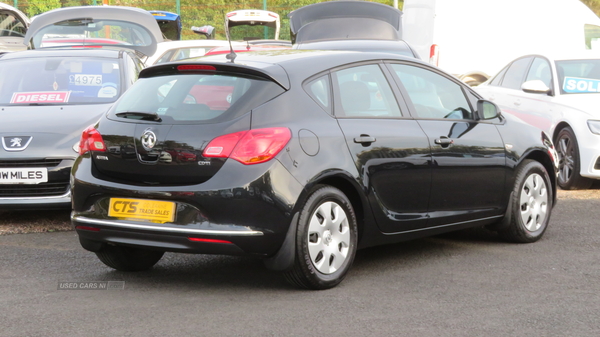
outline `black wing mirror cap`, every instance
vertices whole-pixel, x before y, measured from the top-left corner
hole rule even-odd
[[[481,120],[488,120],[496,118],[501,116],[501,112],[498,106],[494,103],[490,101],[486,100],[479,100],[477,103],[477,108],[478,118]]]

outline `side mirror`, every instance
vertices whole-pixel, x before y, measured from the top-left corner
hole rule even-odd
[[[479,100],[477,103],[477,110],[479,119],[486,120],[493,119],[500,116],[500,110],[498,106],[492,102],[491,101],[483,100]]]
[[[527,93],[540,94],[550,94],[551,90],[543,81],[539,80],[531,80],[523,83],[521,87],[522,90]]]

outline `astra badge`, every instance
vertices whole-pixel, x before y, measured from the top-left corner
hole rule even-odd
[[[154,132],[153,133],[150,129],[146,129],[143,134],[141,138],[142,145],[145,150],[150,151],[156,144],[157,138]]]
[[[2,137],[2,142],[3,148],[7,151],[21,151],[25,150],[31,141],[33,137],[31,136],[13,136],[9,137]]]

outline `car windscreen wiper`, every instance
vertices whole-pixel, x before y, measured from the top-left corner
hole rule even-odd
[[[159,122],[163,120],[159,116],[156,112],[149,112],[126,111],[117,113],[116,114],[117,117],[126,118],[139,119],[137,120],[155,121]]]

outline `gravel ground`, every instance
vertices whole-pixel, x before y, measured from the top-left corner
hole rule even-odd
[[[53,211],[0,211],[0,235],[48,232],[65,231],[69,231],[73,230],[70,221],[70,210],[55,210]],[[600,182],[588,190],[571,191],[561,190],[558,191],[558,199],[600,199]]]

